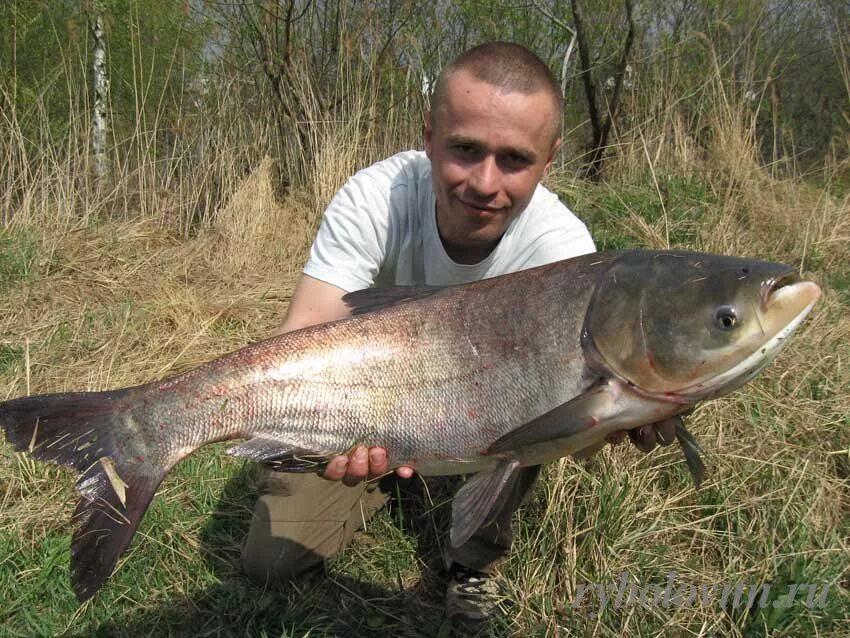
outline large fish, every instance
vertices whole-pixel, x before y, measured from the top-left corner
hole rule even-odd
[[[0,421],[11,444],[35,458],[75,467],[80,473],[72,549],[72,585],[80,601],[91,597],[111,574],[163,477],[177,462],[209,442],[244,439],[228,452],[291,471],[314,471],[322,462],[359,444],[384,446],[392,465],[410,465],[423,475],[477,473],[454,498],[451,543],[461,545],[485,520],[517,468],[595,451],[612,432],[678,418],[697,403],[740,387],[773,359],[821,295],[817,284],[798,280],[791,268],[779,264],[689,252],[628,251],[592,254],[496,278],[453,287],[371,289],[346,295],[353,317],[259,342],[173,378],[113,391],[41,395],[0,402]],[[678,420],[677,434],[696,479],[703,473],[696,445]]]

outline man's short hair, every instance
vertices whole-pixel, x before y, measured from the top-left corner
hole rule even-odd
[[[434,114],[443,101],[449,79],[457,72],[463,70],[478,80],[507,91],[529,95],[543,90],[551,96],[555,107],[555,128],[553,132],[553,140],[560,136],[563,117],[563,99],[559,85],[548,66],[534,53],[522,45],[509,42],[495,41],[479,45],[463,53],[443,68],[437,79],[431,99],[431,126],[435,125]]]

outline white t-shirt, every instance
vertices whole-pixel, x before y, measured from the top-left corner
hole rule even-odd
[[[437,231],[435,194],[432,186],[430,161],[422,151],[405,151],[357,172],[337,193],[326,210],[308,261],[304,268],[305,274],[350,292],[374,286],[411,285],[449,285],[469,282],[517,271],[592,252],[595,246],[584,224],[567,209],[552,192],[538,185],[527,208],[511,222],[495,249],[481,262],[469,265],[455,263],[446,253]]]

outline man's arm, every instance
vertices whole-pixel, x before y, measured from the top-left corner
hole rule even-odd
[[[341,298],[347,293],[338,287],[302,273],[295,287],[284,321],[272,334],[277,335],[307,327],[344,318],[350,314],[348,306]],[[381,447],[358,446],[348,456],[342,455],[332,458],[322,475],[329,480],[341,480],[348,485],[353,485],[362,481],[369,476],[378,476],[386,473],[388,469],[386,450]],[[396,469],[396,473],[403,478],[410,478],[413,474],[413,468],[403,466]]]
[[[333,285],[306,275],[302,274],[296,284],[284,321],[272,334],[277,335],[307,327],[341,319],[349,315],[348,306],[342,301],[345,291]]]

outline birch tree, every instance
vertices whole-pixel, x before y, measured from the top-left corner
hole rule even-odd
[[[108,105],[109,101],[109,82],[106,63],[106,44],[104,30],[103,8],[100,2],[95,0],[90,9],[90,28],[93,41],[93,67],[94,109],[92,125],[92,146],[94,161],[94,172],[98,179],[104,180],[109,178],[111,173],[109,159],[106,148],[109,125]]]

